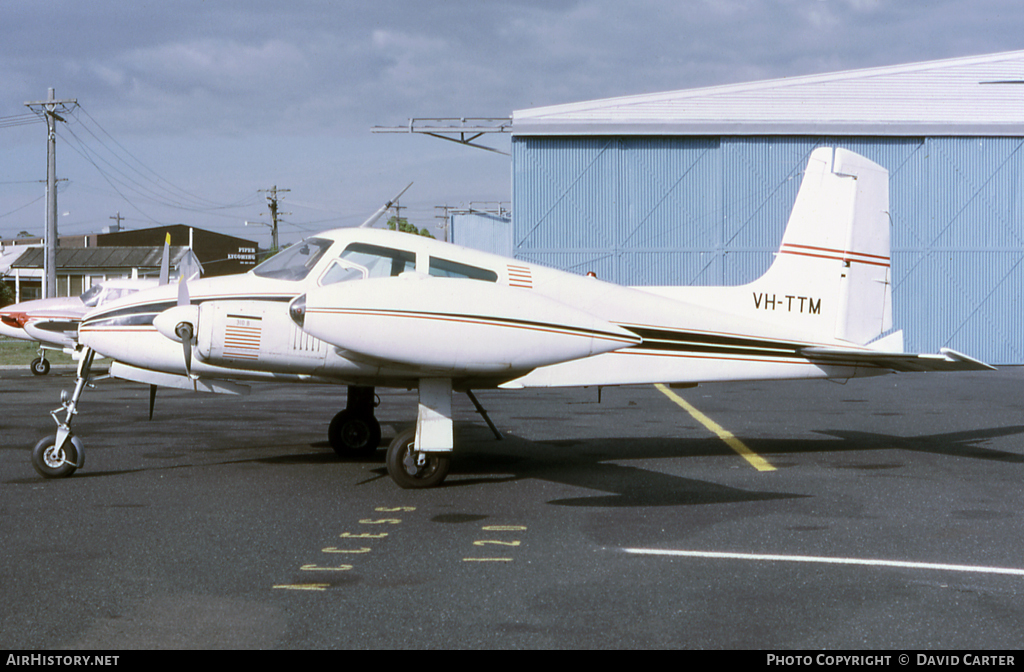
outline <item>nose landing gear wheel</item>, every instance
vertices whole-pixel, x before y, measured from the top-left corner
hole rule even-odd
[[[450,455],[442,453],[420,453],[414,449],[415,429],[409,429],[397,435],[390,445],[387,452],[386,466],[389,474],[396,484],[405,489],[419,489],[435,487],[441,484],[447,476],[450,466]],[[421,456],[425,459],[420,463]]]
[[[72,435],[65,440],[62,447],[56,447],[56,436],[48,436],[37,443],[32,450],[32,464],[36,471],[45,478],[62,478],[70,476],[84,464],[84,448],[82,442],[76,437]]]

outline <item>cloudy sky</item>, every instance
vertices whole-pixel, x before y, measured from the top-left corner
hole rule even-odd
[[[358,224],[409,182],[416,183],[402,199],[406,214],[419,226],[434,226],[435,206],[511,200],[510,158],[419,135],[374,134],[372,126],[404,126],[410,117],[509,117],[514,110],[594,99],[1024,49],[1024,4],[1014,0],[500,0],[287,0],[124,0],[1,0],[0,5],[0,238],[26,231],[41,236],[45,216],[46,126],[23,103],[44,99],[52,86],[58,99],[76,98],[79,105],[58,129],[59,225],[62,234],[98,233],[118,211],[130,229],[180,222],[269,243],[269,229],[244,227],[245,219],[268,221],[264,189],[283,188],[281,238],[287,241],[327,228]],[[507,135],[485,137],[492,146],[508,151]]]

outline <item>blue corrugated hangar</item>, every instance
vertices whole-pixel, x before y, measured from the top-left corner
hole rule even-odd
[[[946,346],[996,364],[1024,363],[1024,151],[1024,51],[594,101],[515,111],[512,126],[512,253],[516,257],[629,285],[742,284],[766,271],[778,246],[809,155],[818,146],[841,146],[859,153],[889,169],[892,228],[894,323],[904,330],[906,350],[930,352]]]

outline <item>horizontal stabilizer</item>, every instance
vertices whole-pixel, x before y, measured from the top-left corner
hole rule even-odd
[[[874,366],[900,372],[990,370],[994,370],[994,367],[963,354],[946,348],[941,349],[939,354],[923,354],[888,352],[865,350],[850,350],[841,348],[809,347],[800,350],[801,354],[814,362],[826,364]]]

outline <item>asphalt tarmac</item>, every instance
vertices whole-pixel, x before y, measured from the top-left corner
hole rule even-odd
[[[152,422],[147,420],[148,388],[118,381],[101,381],[84,395],[74,429],[86,447],[85,467],[69,479],[43,480],[30,466],[29,448],[55,428],[49,414],[74,379],[69,369],[34,378],[26,369],[0,370],[0,594],[0,647],[8,649],[313,649],[598,648],[950,650],[1019,649],[1024,642],[1024,413],[1024,369],[1008,368],[986,373],[897,375],[838,384],[822,381],[719,384],[666,392],[651,386],[602,389],[580,389],[476,393],[506,438],[496,442],[465,396],[456,395],[457,450],[444,487],[425,491],[401,491],[386,474],[383,449],[369,459],[339,460],[326,443],[327,423],[344,404],[345,387],[264,384],[244,398],[161,390]],[[414,420],[416,397],[413,392],[379,390],[384,443]]]

